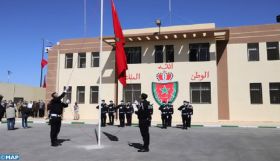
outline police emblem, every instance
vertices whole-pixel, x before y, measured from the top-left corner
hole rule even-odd
[[[157,103],[160,105],[164,102],[162,101],[169,102],[173,103],[177,96],[178,90],[178,82],[171,82],[173,78],[173,73],[164,71],[161,73],[159,73],[156,75],[158,82],[152,82],[152,90],[153,96]]]

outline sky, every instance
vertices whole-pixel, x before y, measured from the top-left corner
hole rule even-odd
[[[86,0],[87,5],[86,10],[86,32],[84,32],[84,0],[0,0],[0,82],[8,82],[8,69],[13,73],[10,76],[10,83],[22,84],[32,86],[40,86],[40,68],[42,48],[42,38],[54,43],[58,42],[63,39],[90,37],[98,37],[100,34],[100,0]],[[276,16],[280,14],[280,0],[171,0],[171,22],[169,18],[169,0],[115,0],[116,7],[123,30],[124,29],[155,27],[155,19],[162,19],[162,26],[195,24],[200,23],[215,23],[217,27],[225,27],[249,25],[268,24],[276,23]],[[110,0],[104,0],[104,35],[113,35]]]

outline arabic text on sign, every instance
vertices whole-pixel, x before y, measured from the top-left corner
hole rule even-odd
[[[194,72],[196,73],[192,75],[191,80],[200,80],[201,81],[207,78],[209,78],[210,74],[209,76],[209,71],[206,71],[203,73]]]
[[[173,63],[166,63],[163,65],[161,65],[157,68],[160,69],[164,69],[162,70],[169,69],[173,69]]]
[[[131,74],[128,74],[126,77],[127,80],[140,80],[140,73],[136,73],[135,75]]]

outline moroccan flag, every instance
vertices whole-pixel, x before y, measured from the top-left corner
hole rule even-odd
[[[47,60],[46,60],[43,58],[41,62],[41,68],[43,68],[48,64]]]
[[[126,86],[126,70],[128,69],[127,64],[126,57],[124,49],[125,39],[123,35],[122,29],[120,24],[115,6],[113,0],[111,0],[112,8],[112,14],[114,31],[115,35],[116,45],[116,50],[115,48],[116,56],[115,54],[116,59],[117,77],[124,87]]]
[[[44,77],[44,81],[42,87],[45,88],[46,88],[46,74]]]

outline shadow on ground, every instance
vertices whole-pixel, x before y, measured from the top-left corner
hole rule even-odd
[[[107,138],[111,141],[119,141],[118,137],[109,133],[105,132],[102,133],[107,137],[109,137]]]
[[[128,145],[137,149],[142,149],[143,147],[143,145],[139,143],[129,143]]]

